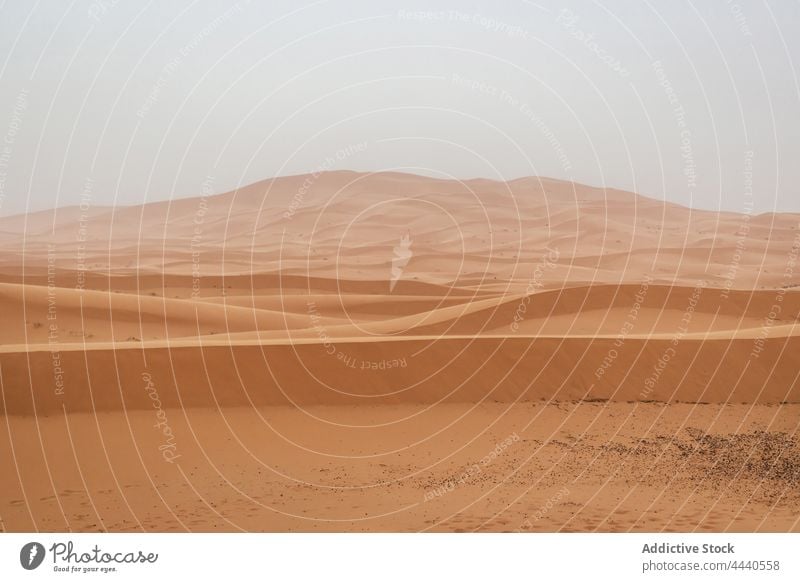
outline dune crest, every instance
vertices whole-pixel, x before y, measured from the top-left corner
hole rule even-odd
[[[541,178],[454,181],[397,173],[329,172],[271,179],[221,194],[120,208],[64,208],[0,220],[0,389],[0,412],[9,429],[0,440],[0,460],[18,473],[0,486],[0,510],[6,528],[27,529],[345,531],[537,531],[739,529],[796,530],[800,320],[800,215],[776,214],[753,216],[693,210],[630,193]],[[86,499],[104,501],[94,517],[85,511]],[[740,505],[719,505],[720,494]],[[130,490],[115,487],[118,473]]]

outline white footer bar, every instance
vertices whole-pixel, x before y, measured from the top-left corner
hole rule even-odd
[[[800,580],[800,534],[633,534],[0,534],[0,580],[165,580],[197,574],[199,580],[236,579],[345,581],[500,580],[512,579],[535,580],[716,580]]]

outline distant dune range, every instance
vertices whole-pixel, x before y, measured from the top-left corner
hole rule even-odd
[[[0,419],[0,463],[11,477],[0,484],[0,530],[89,531],[402,531],[594,531],[797,531],[800,476],[800,259],[800,215],[698,211],[624,192],[547,179],[452,181],[398,173],[339,172],[271,179],[222,194],[121,208],[72,207],[0,219]],[[477,462],[482,471],[466,480],[460,477]],[[479,463],[505,442],[492,464]]]

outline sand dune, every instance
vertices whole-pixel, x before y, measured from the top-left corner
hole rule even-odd
[[[687,339],[674,354],[670,353],[671,339],[629,340],[622,349],[614,348],[614,339],[590,340],[583,338],[412,338],[401,341],[338,341],[325,347],[319,344],[226,344],[117,349],[113,346],[88,350],[59,350],[58,366],[69,385],[60,392],[50,351],[2,353],[1,357],[5,413],[15,414],[44,414],[106,410],[150,409],[153,405],[142,378],[147,373],[157,387],[160,402],[167,407],[205,407],[262,405],[365,404],[432,404],[444,402],[496,402],[593,400],[731,403],[768,403],[799,402],[800,388],[796,357],[800,337],[768,339],[759,358],[752,357],[753,339]],[[669,364],[661,371],[657,366],[660,358],[669,356]],[[616,349],[612,364],[603,370],[603,362]]]
[[[309,407],[301,411],[284,407],[169,410],[167,419],[174,434],[174,463],[164,461],[165,435],[153,428],[153,412],[53,415],[35,424],[22,417],[5,417],[1,429],[14,435],[13,442],[0,441],[0,460],[9,461],[12,449],[30,452],[16,457],[10,477],[0,481],[5,526],[16,530],[79,531],[664,531],[797,531],[797,446],[790,436],[797,426],[798,406],[698,405],[562,403],[521,405],[363,406]]]
[[[0,370],[3,422],[0,461],[17,475],[0,486],[0,512],[4,529],[149,530],[627,530],[796,530],[797,440],[800,380],[800,215],[745,215],[693,210],[626,192],[546,179],[451,181],[399,173],[328,172],[271,179],[216,195],[122,208],[65,208],[0,219]],[[507,455],[462,483],[464,470],[512,435]],[[160,429],[169,417],[170,437]]]
[[[552,248],[560,258],[546,279],[564,282],[639,282],[645,274],[652,274],[657,281],[693,285],[700,275],[712,285],[748,289],[773,288],[782,284],[786,254],[800,234],[796,215],[772,214],[753,216],[692,210],[629,193],[531,177],[506,183],[485,180],[449,181],[395,173],[360,174],[333,171],[314,176],[296,176],[263,181],[225,194],[117,209],[65,209],[0,219],[0,239],[8,253],[0,268],[13,267],[24,248],[26,266],[48,266],[47,244],[58,245],[49,255],[54,267],[65,270],[83,267],[113,274],[150,273],[228,275],[273,272],[334,279],[389,280],[393,248],[404,234],[411,233],[415,261],[408,266],[405,280],[441,283],[449,287],[471,275],[481,283],[523,284],[530,276],[529,268]],[[733,262],[736,267],[735,277],[727,277]]]

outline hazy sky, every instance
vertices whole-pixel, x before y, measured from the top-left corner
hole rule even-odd
[[[742,211],[800,210],[800,87],[796,67],[800,53],[800,3],[739,0],[572,2],[367,1],[163,2],[134,0],[10,0],[0,6],[0,216],[80,202],[82,194],[101,206],[198,195],[209,178],[218,193],[271,176],[310,172],[318,169],[401,170],[439,176],[501,178],[540,175],[626,189],[696,207]]]

